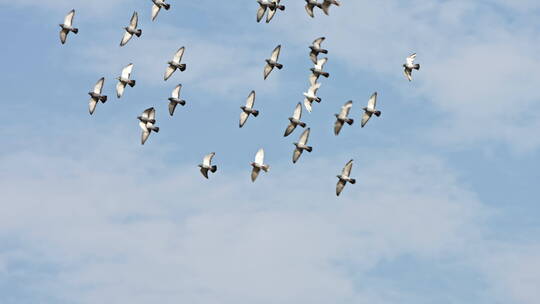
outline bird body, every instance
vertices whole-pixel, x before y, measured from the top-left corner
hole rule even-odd
[[[116,87],[117,97],[120,98],[122,97],[126,86],[127,85],[131,86],[129,87],[134,87],[136,83],[136,81],[131,79],[130,78],[132,72],[133,66],[132,62],[125,67],[123,69],[120,77],[117,77],[118,81],[119,81]]]
[[[217,166],[211,164],[212,162],[213,157],[215,156],[215,152],[212,152],[204,157],[203,162],[204,163],[197,165],[200,167],[200,171],[203,176],[207,179],[208,179],[208,173],[209,171],[213,173],[215,173],[217,170]]]
[[[406,77],[409,81],[412,81],[412,73],[413,69],[418,70],[420,69],[420,64],[414,64],[414,62],[416,58],[416,53],[414,53],[412,54],[406,58],[406,62],[407,63],[403,64],[404,69],[404,73]]]
[[[264,72],[264,77],[265,81],[266,79],[275,67],[281,70],[283,67],[283,65],[279,63],[278,62],[279,57],[281,49],[281,45],[278,45],[273,51],[270,58],[265,60],[267,64],[265,65]]]
[[[89,92],[90,97],[91,97],[89,101],[89,111],[91,116],[94,112],[98,102],[100,101],[104,104],[107,100],[107,96],[106,95],[102,95],[102,91],[105,79],[106,78],[102,77],[97,82],[94,87],[93,91]]]
[[[354,122],[354,120],[353,119],[348,117],[349,114],[352,107],[353,101],[349,101],[343,105],[339,114],[335,114],[336,117],[336,121],[334,127],[334,132],[336,136],[339,135],[340,132],[344,124],[346,123],[351,126]]]
[[[152,0],[152,2],[153,2],[151,15],[152,21],[154,21],[158,15],[162,7],[163,8],[166,10],[169,10],[170,8],[170,4],[166,3],[165,4],[165,0]]]
[[[142,33],[142,30],[137,28],[138,24],[138,13],[134,12],[132,16],[130,21],[130,25],[124,28],[125,32],[121,41],[120,46],[124,46],[125,45],[130,41],[133,36],[134,35],[138,37],[140,37]]]
[[[367,123],[373,115],[380,117],[381,113],[381,112],[376,109],[377,97],[378,95],[376,91],[375,93],[373,93],[368,102],[368,106],[363,108],[364,112],[362,119],[361,127],[363,128]]]
[[[255,101],[256,94],[255,91],[251,91],[246,101],[246,105],[241,107],[242,111],[240,115],[240,120],[239,127],[242,128],[246,122],[250,115],[252,115],[256,118],[259,114],[259,111],[253,108]]]
[[[323,100],[322,99],[316,95],[319,88],[320,88],[321,84],[322,83],[314,83],[316,84],[312,84],[308,90],[309,91],[302,94],[305,96],[304,103],[304,105],[309,112],[313,111],[312,110],[312,103],[315,101],[319,103]]]
[[[185,47],[180,47],[174,55],[172,60],[168,62],[168,66],[165,72],[164,79],[165,81],[169,79],[171,76],[177,69],[183,72],[186,68],[186,64],[181,63],[182,58],[185,50]]]
[[[262,148],[257,151],[255,158],[255,161],[251,163],[252,168],[251,179],[254,183],[262,169],[265,172],[269,172],[270,167],[268,164],[264,164],[264,149]]]
[[[184,107],[186,103],[186,101],[180,98],[180,94],[182,86],[182,84],[178,84],[173,90],[171,94],[171,97],[168,98],[169,102],[169,110],[170,116],[173,116],[176,106],[179,104]]]
[[[302,107],[301,103],[298,103],[295,108],[295,110],[293,114],[293,116],[288,118],[289,122],[290,122],[284,133],[284,137],[286,137],[292,133],[296,128],[297,126],[301,126],[302,128],[306,128],[306,123],[305,123],[301,121],[302,111]]]
[[[339,175],[337,175],[338,181],[336,187],[336,195],[339,196],[347,183],[355,184],[356,180],[355,179],[350,177],[350,175],[352,168],[353,164],[353,160],[351,159],[345,166],[342,170],[342,173]]]
[[[152,131],[158,133],[159,131],[159,127],[155,126],[156,121],[155,116],[155,110],[152,106],[151,108],[146,109],[141,115],[137,117],[139,121],[139,125],[142,130],[141,140],[141,144],[144,145],[145,143]]]
[[[67,39],[67,34],[68,36],[69,32],[74,32],[72,33],[77,34],[79,30],[78,29],[78,28],[73,27],[73,19],[75,14],[75,10],[73,8],[65,17],[63,23],[58,25],[61,27],[60,34],[60,40],[62,44],[66,44],[65,43]]]
[[[296,148],[295,149],[293,153],[293,163],[296,163],[302,154],[304,150],[310,153],[313,151],[312,147],[307,145],[307,143],[309,139],[310,132],[310,128],[307,128],[301,135],[298,142],[294,144]]]

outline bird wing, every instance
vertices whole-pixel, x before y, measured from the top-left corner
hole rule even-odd
[[[336,120],[334,127],[334,133],[336,136],[339,135],[340,132],[343,126],[343,122],[341,120],[337,119]]]
[[[273,9],[269,8],[268,11],[266,22],[267,23],[268,23],[272,20],[278,9],[276,5],[276,8]]]
[[[142,114],[141,113],[141,118],[143,118],[145,120],[149,120],[149,117],[150,113],[149,113],[151,108],[144,110]],[[146,129],[146,124],[144,122],[145,127],[143,128]]]
[[[211,166],[211,162],[214,156],[215,156],[215,152],[213,152],[205,156],[203,160],[203,165],[205,166],[209,166],[207,167]]]
[[[145,112],[148,112],[148,119],[151,120],[155,120],[156,114],[155,108],[151,107],[152,108],[148,108]]]
[[[414,53],[412,54],[406,58],[406,62],[408,66],[412,66],[413,65],[416,58],[416,53]]]
[[[405,66],[404,73],[404,74],[409,81],[412,81],[412,70],[406,67]]]
[[[293,163],[296,163],[298,159],[299,159],[302,154],[303,150],[301,150],[297,148],[296,147],[293,153],[293,159],[292,157]]]
[[[313,41],[313,46],[318,49],[322,48],[321,47],[321,43],[325,40],[325,37],[321,37],[316,39]]]
[[[296,127],[296,125],[292,123],[289,123],[289,124],[286,129],[284,135],[284,137],[286,137],[292,133]]]
[[[304,101],[304,105],[306,109],[308,112],[312,112],[312,103],[309,99],[305,98]]]
[[[350,175],[352,168],[353,164],[353,160],[351,159],[344,167],[342,171],[342,176],[346,177],[350,177]]]
[[[94,112],[97,104],[97,100],[96,100],[92,98],[89,101],[89,113],[92,115]]]
[[[372,115],[370,113],[366,112],[365,111],[362,117],[361,127],[363,128],[367,123],[370,119]]]
[[[99,79],[95,85],[93,91],[96,94],[101,94],[105,79],[104,77],[103,77]]]
[[[336,0],[324,0],[324,2],[322,4],[322,8],[323,12],[327,15],[329,15],[329,9],[332,4],[336,4],[334,5],[338,6],[341,4]]]
[[[170,116],[173,116],[175,109],[177,105],[177,103],[175,102],[169,102],[169,107],[168,105]]]
[[[281,45],[278,45],[273,51],[270,59],[273,61],[277,62],[279,58],[281,47]]]
[[[310,53],[310,58],[314,64],[316,64],[318,60],[318,57],[316,53],[312,51]]]
[[[264,165],[264,161],[265,153],[263,148],[262,148],[258,150],[255,157],[255,163],[260,165]]]
[[[60,31],[60,40],[62,44],[65,44],[67,37],[67,35],[69,31],[62,29]]]
[[[209,178],[208,175],[208,169],[203,167],[200,169],[201,174],[207,179]]]
[[[122,69],[121,77],[125,79],[129,79],[132,72],[133,66],[132,62]]]
[[[123,95],[125,88],[126,85],[120,81],[117,83],[116,90],[118,99],[119,97],[120,99]]]
[[[141,144],[144,145],[150,134],[150,132],[147,128],[146,130],[143,130],[141,136]]]
[[[306,4],[305,7],[305,9],[308,15],[313,18],[314,17],[313,8],[314,10],[314,5],[310,4]]]
[[[319,77],[318,75],[312,73],[309,77],[309,81],[312,86],[316,84]]]
[[[373,93],[368,102],[368,109],[374,111],[376,109],[377,95],[378,95],[376,91],[375,93]]]
[[[68,27],[71,27],[73,22],[73,19],[75,14],[75,10],[73,8],[65,17],[64,21],[64,25]]]
[[[310,128],[307,128],[301,135],[299,140],[299,144],[304,145],[306,145],[309,139],[310,132]]]
[[[301,119],[302,115],[302,108],[301,103],[298,103],[295,108],[293,115],[293,118],[299,120]]]
[[[254,90],[252,91],[251,91],[246,101],[246,107],[252,109],[254,105],[256,94]]]
[[[178,99],[180,97],[181,87],[182,89],[182,84],[178,84],[173,90],[171,96],[173,98]]]
[[[266,80],[270,73],[272,72],[273,68],[271,65],[267,64],[266,63],[264,70],[264,79]]]
[[[325,64],[327,63],[328,59],[327,57],[323,58],[322,58],[318,60],[316,65],[315,66],[316,69],[322,70]]]
[[[124,46],[125,45],[129,42],[133,35],[127,31],[126,30],[121,41],[120,46]]]
[[[168,65],[165,72],[164,77],[164,79],[165,81],[169,79],[176,70],[176,67],[169,65]]]
[[[311,86],[310,87],[308,91],[308,94],[313,94],[311,95],[316,96],[318,90],[321,86],[321,83],[316,83]]]
[[[260,170],[261,169],[257,167],[253,167],[251,175],[251,179],[254,183],[257,178],[259,174]]]
[[[154,21],[158,14],[161,8],[161,7],[155,4],[153,4],[152,8],[151,17],[152,21]]]
[[[346,184],[346,182],[340,179],[337,183],[336,188],[336,195],[339,196],[343,190]]]
[[[181,47],[175,54],[173,58],[173,62],[178,63],[180,63],[182,59],[185,49],[185,47]]]
[[[240,128],[243,127],[249,117],[249,114],[248,114],[243,111],[242,111],[240,115],[240,120],[239,124]]]
[[[131,18],[130,23],[130,27],[135,30],[137,29],[138,23],[138,13],[136,12],[134,12]]]
[[[353,102],[351,101],[349,101],[343,105],[340,112],[339,116],[343,118],[347,117],[349,114],[352,107]]]
[[[260,6],[257,12],[257,22],[260,22],[264,16],[265,13],[267,8],[266,6]]]

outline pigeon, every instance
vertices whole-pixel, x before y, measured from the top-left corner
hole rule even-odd
[[[77,34],[79,30],[77,29],[79,28],[74,28],[72,25],[74,16],[75,14],[75,10],[73,9],[65,16],[64,23],[58,25],[61,27],[60,36],[60,40],[62,44],[65,44],[67,37],[67,36],[69,32],[74,32],[72,33]]]
[[[321,48],[321,44],[325,39],[325,37],[321,37],[316,39],[315,39],[312,44],[312,45],[308,47],[311,49],[310,56],[311,59],[314,64],[317,64],[318,60],[318,54],[323,53],[323,54],[327,54],[328,52],[328,50],[324,49]]]
[[[142,33],[142,29],[137,29],[138,21],[138,13],[134,12],[131,18],[129,26],[125,27],[125,32],[121,41],[120,45],[121,47],[127,44],[131,39],[134,34],[138,37],[140,37]]]
[[[336,175],[339,180],[337,183],[336,188],[336,195],[339,196],[343,190],[343,189],[347,183],[355,184],[356,180],[350,177],[350,175],[353,163],[353,162],[352,158],[345,166],[342,171],[341,175]]]
[[[173,90],[170,98],[168,98],[169,102],[169,110],[170,116],[173,116],[175,109],[178,104],[185,106],[186,102],[185,100],[181,99],[180,98],[180,93],[182,86],[182,84],[178,84]]]
[[[205,178],[208,179],[208,171],[215,173],[217,170],[217,166],[211,164],[212,160],[215,155],[215,152],[212,152],[204,157],[203,162],[203,163],[198,165],[199,168],[200,166],[200,171]]]
[[[174,55],[173,60],[168,62],[168,66],[165,73],[164,78],[166,82],[177,69],[178,69],[183,72],[186,68],[186,64],[182,64],[181,62],[185,49],[185,47],[181,47]]]
[[[153,22],[156,18],[162,7],[163,8],[166,10],[169,10],[170,8],[170,4],[165,3],[165,0],[152,0],[153,4],[152,6],[152,10],[151,17]]]
[[[324,65],[328,62],[328,58],[324,57],[326,58],[318,59],[317,62],[314,67],[310,69],[312,73],[309,79],[311,84],[314,85],[318,79],[321,75],[325,77],[326,78],[327,78],[331,75],[328,73],[323,71]]]
[[[354,120],[353,119],[348,117],[350,111],[352,106],[353,102],[350,100],[342,106],[341,110],[339,114],[335,114],[336,118],[336,120],[334,128],[334,134],[337,136],[340,132],[344,124],[346,123],[351,126],[354,122]]]
[[[323,100],[321,98],[316,96],[317,92],[321,85],[321,83],[316,83],[312,85],[311,85],[307,93],[303,93],[304,97],[305,95],[304,104],[305,108],[310,112],[312,112],[312,105],[313,101],[315,101],[319,103]]]
[[[267,64],[265,65],[264,72],[264,79],[266,80],[269,75],[275,67],[281,70],[284,66],[276,61],[278,61],[281,49],[281,45],[278,45],[272,52],[270,59],[265,60]]]
[[[140,128],[142,129],[141,144],[144,145],[150,134],[153,131],[157,133],[159,132],[159,127],[155,126],[155,109],[152,107],[147,109],[143,112],[141,116],[138,116]]]
[[[116,87],[117,97],[120,98],[123,96],[126,85],[129,85],[130,87],[134,87],[136,83],[135,79],[131,81],[130,76],[132,72],[133,66],[132,62],[125,67],[123,69],[120,77],[116,77],[119,81]]]
[[[406,62],[407,63],[403,64],[404,69],[404,73],[408,80],[411,81],[412,81],[412,73],[413,69],[418,70],[420,69],[420,64],[414,64],[414,62],[416,58],[416,53],[412,53],[409,57],[406,58]]]
[[[296,128],[298,126],[302,126],[300,127],[304,128],[306,127],[306,123],[300,121],[302,114],[302,107],[301,103],[298,103],[295,108],[293,115],[293,116],[288,118],[290,122],[284,133],[284,137],[286,137],[292,133]]]
[[[368,106],[363,108],[364,112],[362,119],[361,125],[362,129],[367,123],[370,119],[373,114],[377,116],[378,117],[380,117],[381,113],[380,111],[376,110],[377,95],[377,91],[373,93],[368,102]]]
[[[278,9],[282,11],[286,10],[284,5],[280,5],[280,1],[282,0],[272,0],[270,5],[268,7],[268,12],[267,16],[266,23],[268,23],[272,20],[276,13]]]
[[[298,143],[293,143],[296,147],[293,153],[293,163],[296,163],[302,154],[304,150],[305,150],[310,153],[312,152],[313,148],[307,145],[310,133],[310,128],[307,128],[301,135],[299,139]]]
[[[319,0],[305,0],[306,3],[305,8],[305,9],[307,13],[310,17],[314,18],[314,13],[313,11],[315,7],[322,8],[322,4],[317,1]]]
[[[246,101],[246,105],[239,108],[243,109],[242,110],[242,113],[240,115],[240,120],[239,127],[242,128],[246,122],[249,117],[250,114],[256,117],[259,115],[259,111],[254,109],[253,108],[256,96],[255,91],[251,91]]]
[[[269,172],[270,166],[266,164],[264,164],[264,148],[260,148],[256,154],[255,158],[255,162],[251,162],[252,169],[251,178],[252,182],[255,182],[259,174],[261,169],[265,172]]]
[[[331,6],[332,5],[340,6],[340,2],[337,0],[324,0],[321,6],[321,8],[326,15],[329,15],[329,9]]]
[[[104,77],[101,77],[95,85],[93,91],[92,91],[88,93],[91,97],[89,101],[89,112],[91,116],[94,112],[97,104],[100,100],[104,104],[107,100],[107,96],[103,95],[101,95],[105,79]]]

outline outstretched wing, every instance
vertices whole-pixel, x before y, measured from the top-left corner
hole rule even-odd
[[[65,17],[64,21],[64,25],[68,27],[71,27],[73,22],[73,19],[75,14],[75,10],[73,8]]]
[[[412,54],[406,58],[406,60],[407,66],[411,66],[413,65],[417,55],[418,54],[414,53]]]
[[[127,31],[125,31],[123,37],[121,41],[120,46],[124,46],[125,45],[129,42],[133,35]]]
[[[256,96],[256,94],[254,90],[252,90],[248,96],[247,100],[246,101],[246,107],[253,109],[251,108],[253,108]]]
[[[89,101],[89,113],[92,115],[94,112],[97,104],[97,100],[96,100],[92,98]]]
[[[318,60],[316,65],[315,68],[321,70],[323,69],[325,64],[327,63],[328,59],[327,57],[323,58],[322,58]]]
[[[308,100],[310,99],[305,98],[304,101],[304,105],[306,109],[308,112],[312,112],[312,101]]]
[[[95,85],[93,91],[96,94],[101,94],[105,79],[104,77],[103,77],[99,79]]]
[[[307,128],[302,134],[300,137],[299,142],[299,144],[304,145],[306,145],[309,139],[310,132],[310,128]]]
[[[173,90],[171,96],[173,98],[178,99],[180,97],[180,93],[182,86],[182,84],[178,84]]]
[[[147,128],[146,130],[143,130],[141,136],[141,144],[144,145],[148,138],[150,134],[150,132]]]
[[[268,11],[266,22],[267,23],[268,23],[272,20],[278,9],[276,5],[276,8],[273,9],[269,8]]]
[[[123,96],[125,89],[126,84],[120,81],[117,84],[116,88],[117,98],[121,98]]]
[[[161,8],[161,7],[155,4],[153,4],[152,9],[151,16],[153,22],[156,18]]]
[[[344,118],[348,116],[352,107],[353,102],[350,100],[342,106],[341,111],[339,116]]]
[[[265,153],[263,148],[260,148],[257,152],[255,158],[255,163],[260,165],[264,165],[264,161]]]
[[[173,58],[173,62],[178,63],[180,63],[182,59],[185,49],[185,47],[181,47],[175,54]]]
[[[257,178],[259,174],[260,170],[261,169],[257,167],[253,167],[251,175],[251,179],[254,183]]]
[[[327,15],[329,15],[329,9],[332,4],[336,4],[334,5],[339,6],[340,4],[341,3],[336,0],[324,0],[323,5],[322,3],[322,8],[323,12]]]
[[[130,27],[135,30],[137,29],[138,23],[138,13],[136,12],[134,12],[131,18],[130,23]]]
[[[368,109],[374,111],[376,109],[376,105],[378,93],[376,92],[374,93],[373,93],[368,102]]]
[[[299,120],[301,119],[302,113],[302,108],[301,103],[298,103],[295,108],[293,115],[293,118]]]
[[[176,68],[174,66],[168,65],[165,72],[164,77],[164,79],[165,81],[169,79],[176,70]]]
[[[257,12],[257,22],[260,22],[264,16],[265,13],[267,8],[266,6],[260,6]]]
[[[336,136],[339,135],[340,132],[343,126],[343,121],[342,121],[338,119],[337,118],[334,126],[334,133]]]
[[[293,159],[292,157],[293,163],[296,163],[302,154],[303,150],[301,150],[297,148],[296,147],[293,153]]]
[[[177,105],[177,103],[175,102],[169,102],[169,106],[168,107],[170,115],[171,116],[175,115],[174,114],[175,109]]]
[[[345,186],[346,182],[340,179],[337,183],[336,188],[336,195],[339,196],[343,190]]]
[[[133,66],[133,64],[131,63],[124,67],[122,71],[121,76],[124,79],[129,79],[132,72]]]
[[[361,127],[363,128],[367,123],[370,119],[372,115],[367,112],[364,112],[364,113],[362,117]]]
[[[314,18],[314,14],[313,12],[314,6],[310,4],[306,4],[305,7],[305,9],[307,13],[310,17]]]
[[[240,117],[239,127],[242,128],[246,122],[249,117],[249,114],[245,113],[246,112],[241,112]]]
[[[271,65],[267,64],[266,63],[264,70],[264,79],[266,80],[270,73],[272,72],[273,68]]]
[[[412,81],[412,70],[406,67],[405,66],[404,73],[404,74],[409,81]]]
[[[281,47],[281,45],[278,45],[273,51],[271,56],[271,60],[277,62],[279,58]]]
[[[292,123],[289,123],[289,124],[286,129],[284,135],[284,137],[286,137],[292,133],[296,127],[297,126]]]
[[[344,167],[342,170],[342,176],[346,177],[350,177],[350,175],[352,168],[353,164],[353,160],[351,159]]]
[[[205,156],[203,160],[203,165],[205,166],[209,166],[207,167],[211,166],[211,162],[214,156],[215,156],[215,152],[213,152]]]
[[[144,112],[148,112],[148,119],[151,120],[155,120],[156,114],[156,112],[154,108],[152,107],[150,108],[149,108]]]
[[[69,31],[62,29],[60,31],[60,39],[62,44],[66,44],[65,43],[67,39],[67,35]]]
[[[321,47],[321,43],[325,40],[325,37],[321,37],[316,39],[313,41],[313,46],[318,49],[322,48]]]

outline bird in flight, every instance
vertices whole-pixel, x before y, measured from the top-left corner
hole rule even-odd
[[[347,183],[355,184],[356,180],[355,179],[350,177],[351,172],[353,164],[353,160],[351,159],[345,166],[342,170],[342,173],[339,175],[337,175],[338,181],[336,187],[336,195],[339,196]]]
[[[106,78],[102,77],[97,82],[94,87],[93,91],[89,92],[88,94],[89,94],[91,98],[89,101],[89,112],[91,116],[94,112],[98,102],[100,101],[104,104],[107,100],[107,96],[106,95],[102,95],[102,91],[105,79]]]
[[[129,26],[125,27],[124,26],[125,32],[121,41],[120,46],[124,46],[125,45],[130,41],[133,36],[134,35],[138,37],[140,37],[142,33],[142,30],[137,28],[138,24],[138,13],[134,12],[131,18]]]
[[[64,23],[58,25],[61,27],[60,34],[60,40],[62,44],[65,44],[69,32],[74,32],[72,33],[77,34],[79,30],[78,28],[73,27],[73,19],[75,14],[75,10],[73,9],[65,16]]]
[[[368,106],[363,108],[364,112],[362,119],[361,125],[362,129],[367,123],[373,115],[380,117],[381,113],[381,111],[376,110],[377,97],[378,95],[376,91],[375,93],[373,93],[368,102]]]

